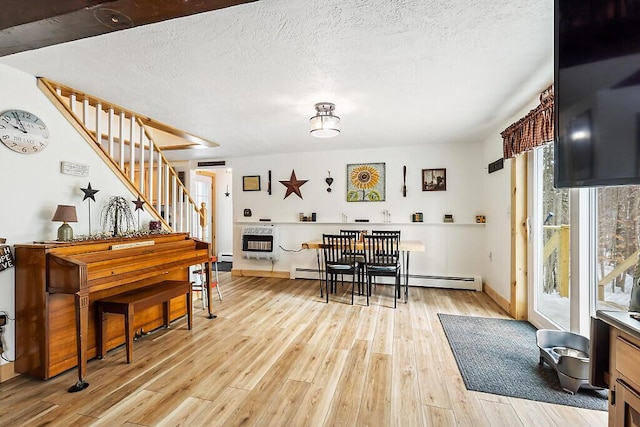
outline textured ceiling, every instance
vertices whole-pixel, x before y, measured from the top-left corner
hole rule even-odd
[[[220,144],[218,148],[171,152],[171,159],[210,159],[261,154],[457,142],[483,141],[505,120],[537,96],[553,80],[553,0],[357,0],[288,0],[262,0],[252,3],[135,28],[0,58],[0,62],[34,75],[47,77]],[[340,137],[319,140],[309,135],[309,119],[317,102],[333,102],[342,121]]]

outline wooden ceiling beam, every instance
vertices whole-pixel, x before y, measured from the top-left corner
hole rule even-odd
[[[3,5],[3,13],[0,17],[0,57],[19,52],[135,27],[252,2],[257,0],[58,0],[54,1],[48,0],[4,0]]]

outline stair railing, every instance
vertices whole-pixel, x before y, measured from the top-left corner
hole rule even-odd
[[[128,188],[145,202],[144,206],[153,218],[160,221],[165,229],[174,232],[188,232],[192,237],[203,238],[200,225],[204,218],[204,214],[190,195],[179,176],[155,142],[147,126],[156,124],[158,129],[168,128],[168,126],[124,108],[44,78],[38,78],[39,87]]]

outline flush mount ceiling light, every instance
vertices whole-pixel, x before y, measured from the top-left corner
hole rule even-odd
[[[340,118],[332,114],[335,109],[335,105],[332,103],[324,102],[315,104],[316,115],[310,118],[311,134],[316,137],[327,138],[336,136],[340,134]]]

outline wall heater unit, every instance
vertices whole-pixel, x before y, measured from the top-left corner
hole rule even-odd
[[[280,248],[279,233],[276,227],[270,227],[245,227],[242,231],[242,255],[245,259],[268,260],[279,260]]]

